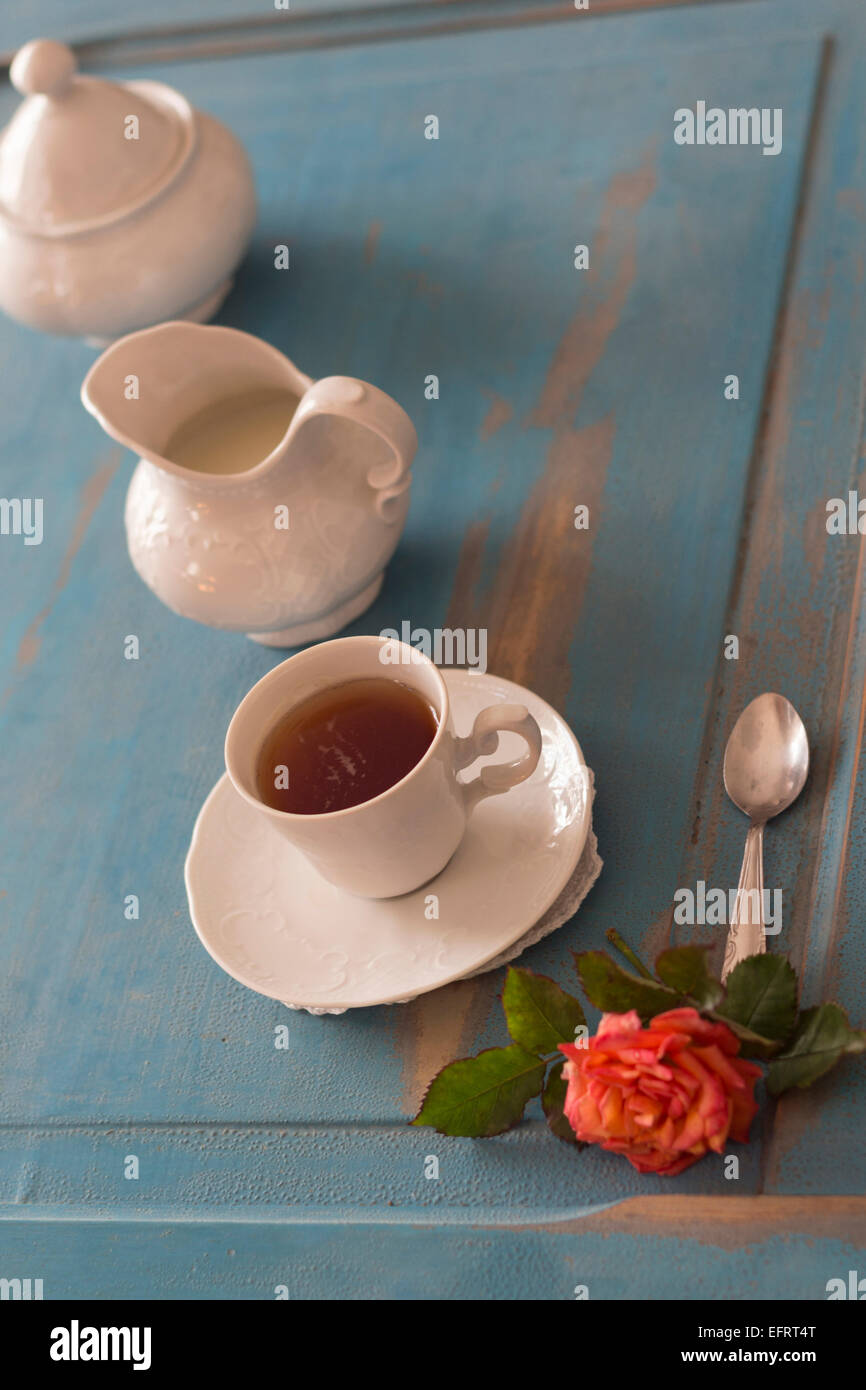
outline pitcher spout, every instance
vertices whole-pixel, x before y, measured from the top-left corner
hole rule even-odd
[[[227,401],[261,393],[287,393],[295,398],[303,395],[312,383],[281,352],[253,336],[231,328],[179,321],[164,323],[129,335],[113,343],[92,366],[82,385],[81,401],[110,437],[161,468],[182,473],[188,470],[167,452],[166,445],[178,438],[184,427]],[[193,464],[199,472],[232,473],[231,458],[213,469]]]

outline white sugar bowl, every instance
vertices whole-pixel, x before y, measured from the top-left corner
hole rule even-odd
[[[215,118],[195,110],[179,92],[157,81],[114,82],[78,74],[74,53],[63,43],[37,38],[18,51],[10,67],[11,83],[26,97],[0,135],[0,308],[22,323],[51,333],[84,337],[99,344],[167,319],[207,320],[215,313],[230,288],[233,273],[246,248],[256,217],[255,189],[247,157],[233,134]]]

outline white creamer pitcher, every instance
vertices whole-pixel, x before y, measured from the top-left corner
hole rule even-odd
[[[417,435],[408,415],[388,396],[370,384],[338,375],[313,382],[280,352],[254,336],[225,327],[171,321],[122,338],[102,353],[82,384],[82,402],[109,435],[141,456],[126,498],[126,529],[131,560],[143,580],[173,611],[211,626],[246,632],[254,640],[277,648],[330,637],[360,614],[375,600],[405,521]]]

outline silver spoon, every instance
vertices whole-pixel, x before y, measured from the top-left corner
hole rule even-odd
[[[741,713],[729,737],[724,758],[723,773],[725,789],[730,798],[750,819],[738,889],[726,944],[722,977],[723,981],[741,959],[767,951],[763,905],[763,832],[766,822],[790,806],[803,789],[809,770],[809,746],[804,724],[791,703],[781,695],[768,693],[758,696]]]

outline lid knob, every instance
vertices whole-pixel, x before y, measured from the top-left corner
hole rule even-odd
[[[24,45],[16,54],[10,66],[11,81],[18,91],[25,95],[42,94],[55,97],[62,95],[77,70],[76,56],[66,44],[50,39],[35,39]]]

